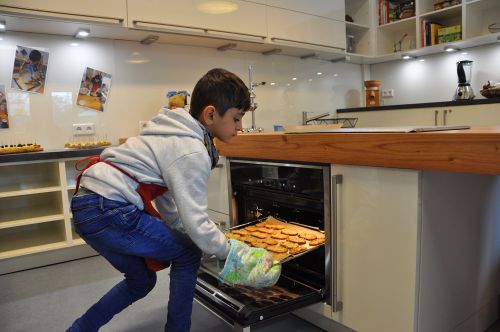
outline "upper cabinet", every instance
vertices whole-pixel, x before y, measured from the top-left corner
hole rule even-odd
[[[126,0],[108,0],[104,1],[94,0],[78,1],[56,0],[27,0],[23,1],[15,0],[2,0],[0,3],[0,11],[21,14],[34,14],[41,16],[57,18],[110,23],[118,23],[125,21],[127,13],[126,10]]]
[[[143,28],[178,33],[238,39],[263,41],[267,34],[266,23],[266,9],[265,5],[251,2],[234,0],[225,2],[194,0],[177,1],[169,0],[128,0],[128,25],[132,28]]]
[[[344,0],[316,0],[312,1],[294,0],[267,0],[266,5],[281,8],[304,13],[323,17],[340,21],[344,21],[345,10],[344,5]]]
[[[273,7],[267,7],[268,21],[268,36],[271,41],[277,44],[281,44],[300,43],[304,45],[310,45],[313,50],[314,46],[333,48],[344,50],[346,45],[345,32],[345,22],[334,20],[290,10]]]

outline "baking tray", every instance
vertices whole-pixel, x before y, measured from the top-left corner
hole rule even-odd
[[[320,237],[325,238],[324,232],[314,227],[292,222],[288,222],[279,218],[273,217],[267,217],[263,218],[257,219],[250,222],[233,227],[226,230],[226,234],[234,232],[236,230],[242,230],[250,226],[255,226],[258,224],[264,223],[268,225],[275,225],[285,227],[284,229],[294,231],[298,233],[306,233],[315,235],[318,239]],[[306,254],[319,248],[324,245],[324,243],[317,245],[309,245],[310,241],[307,239],[305,244],[300,244],[305,250],[291,255],[289,249],[286,256],[281,256],[272,252],[271,252],[278,262],[283,263],[290,261]],[[282,243],[287,241],[287,239],[280,240],[275,238],[278,242],[277,246],[282,244]],[[275,233],[281,233],[281,230],[274,230]],[[257,241],[260,242],[264,241],[266,239],[262,239]]]

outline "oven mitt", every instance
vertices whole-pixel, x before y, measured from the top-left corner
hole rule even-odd
[[[230,239],[230,249],[223,268],[219,275],[221,281],[231,286],[238,285],[249,286],[257,288],[273,286],[279,279],[281,271],[281,264],[278,263],[274,264],[272,255],[264,249],[251,247],[243,242],[234,239]]]

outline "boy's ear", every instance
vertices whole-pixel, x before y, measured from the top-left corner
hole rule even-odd
[[[216,110],[214,106],[210,105],[208,105],[202,110],[201,115],[201,122],[206,125],[210,125],[213,124]]]

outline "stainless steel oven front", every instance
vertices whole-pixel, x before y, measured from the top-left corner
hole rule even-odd
[[[329,165],[279,162],[266,162],[253,160],[229,159],[228,178],[230,195],[230,221],[232,227],[270,216],[324,232],[326,236],[326,241],[323,247],[283,264],[281,278],[273,288],[255,289],[244,287],[231,287],[220,283],[216,278],[217,269],[214,257],[204,258],[198,276],[195,295],[198,302],[236,328],[248,327],[257,322],[290,312],[318,302],[326,302],[334,311],[341,310],[341,305],[336,296],[336,246],[335,189],[338,178],[331,178]]]

